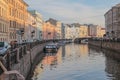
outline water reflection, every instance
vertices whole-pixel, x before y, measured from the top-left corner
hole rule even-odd
[[[115,52],[113,51],[102,49],[102,52],[100,48],[97,48],[92,46],[88,48],[92,49],[92,51],[96,51],[98,55],[99,54],[101,53],[105,55],[102,56],[105,56],[105,69],[106,75],[108,78],[108,80],[120,80],[120,53]]]
[[[118,62],[108,57],[107,59],[106,57],[106,66],[105,71],[107,72],[107,76],[111,79],[109,80],[120,80],[120,62]]]
[[[103,52],[105,53],[106,59],[105,63],[106,65],[105,71],[107,72],[107,76],[110,76],[108,77],[112,79],[110,80],[120,80],[120,53],[116,53],[111,51],[104,50]]]
[[[41,74],[43,71],[43,67],[44,69],[43,64],[42,65],[41,63],[37,65],[34,71],[34,73],[33,77],[34,75],[33,79],[36,80],[38,79],[38,75],[42,75]]]
[[[62,58],[64,59],[66,51],[65,50],[65,46],[62,46]]]
[[[35,71],[34,69],[34,73],[33,80],[120,80],[120,54],[114,53],[108,51],[102,50],[98,48],[89,46],[84,44],[67,44],[69,45],[63,46],[61,47],[57,53],[47,53],[43,60],[37,65]]]

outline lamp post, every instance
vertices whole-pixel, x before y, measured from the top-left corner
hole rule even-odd
[[[115,32],[113,31],[111,31],[112,35],[112,40],[114,40],[115,36]]]
[[[20,31],[21,35],[20,33],[21,37],[21,42],[23,42],[22,38],[24,34],[24,28],[20,28]]]
[[[22,38],[24,34],[24,28],[19,28],[21,29],[17,30],[17,34],[21,37],[21,40],[20,39],[19,37],[19,43],[20,45],[20,40],[22,44]]]
[[[32,41],[35,33],[35,31],[34,29],[31,33],[31,35]]]
[[[106,35],[109,40],[109,32],[107,32]]]

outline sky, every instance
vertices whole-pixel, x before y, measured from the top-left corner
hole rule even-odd
[[[120,3],[120,0],[24,0],[29,6],[28,10],[36,10],[41,13],[41,16],[42,14],[44,20],[48,20],[49,18],[53,18],[64,23],[73,23],[90,24],[96,24],[101,26],[104,27],[105,23],[104,15],[111,7],[116,5],[116,4]]]

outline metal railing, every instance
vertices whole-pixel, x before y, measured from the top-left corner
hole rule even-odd
[[[19,61],[28,53],[26,52],[31,50],[29,49],[31,49],[38,45],[49,42],[53,42],[53,40],[48,40],[44,40],[42,41],[38,41],[30,43],[18,44],[20,45],[17,44],[6,52],[4,56],[0,56],[0,60],[7,70],[11,70],[11,67],[18,63],[19,63]],[[62,39],[60,40],[54,40],[55,41],[57,42],[58,41],[64,40]],[[2,73],[2,71],[0,68],[0,73]]]

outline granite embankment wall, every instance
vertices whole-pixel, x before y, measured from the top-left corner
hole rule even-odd
[[[20,72],[25,78],[27,77],[30,71],[31,67],[32,65],[33,67],[34,59],[36,58],[37,54],[41,54],[40,51],[41,53],[45,44],[44,42],[43,44],[41,44],[37,46],[34,47],[28,51],[27,52],[25,56],[24,54],[24,57],[17,61],[19,62],[17,64],[13,64],[11,67],[11,70],[16,70]]]
[[[39,54],[41,57],[40,58],[42,59],[43,57],[42,56],[45,55],[41,52],[43,51],[43,47],[46,46],[44,45],[50,42],[37,42],[35,43],[20,45],[19,46],[15,48],[10,50],[11,51],[8,51],[4,57],[0,57],[0,59],[4,65],[7,69],[7,70],[11,71],[12,70],[16,70],[26,78],[27,78],[30,73],[33,69],[34,65],[35,66],[37,56],[39,59]],[[2,73],[1,71],[0,73]]]
[[[91,45],[102,48],[114,51],[119,52],[120,52],[120,42],[110,41],[98,41],[90,40],[89,43],[89,45]]]
[[[38,41],[31,43],[26,43],[19,45],[18,44],[14,45],[11,46],[10,50],[7,51],[4,56],[0,56],[0,60],[3,64],[5,68],[9,71],[16,70],[22,74],[27,80],[31,80],[27,78],[30,78],[33,72],[33,70],[36,64],[43,58],[45,54],[43,52],[42,54],[43,48],[46,44],[53,42],[64,41],[68,41],[70,40],[66,40],[62,39],[64,40],[60,39],[62,40],[50,40]],[[0,75],[4,72],[1,67],[0,70]]]

